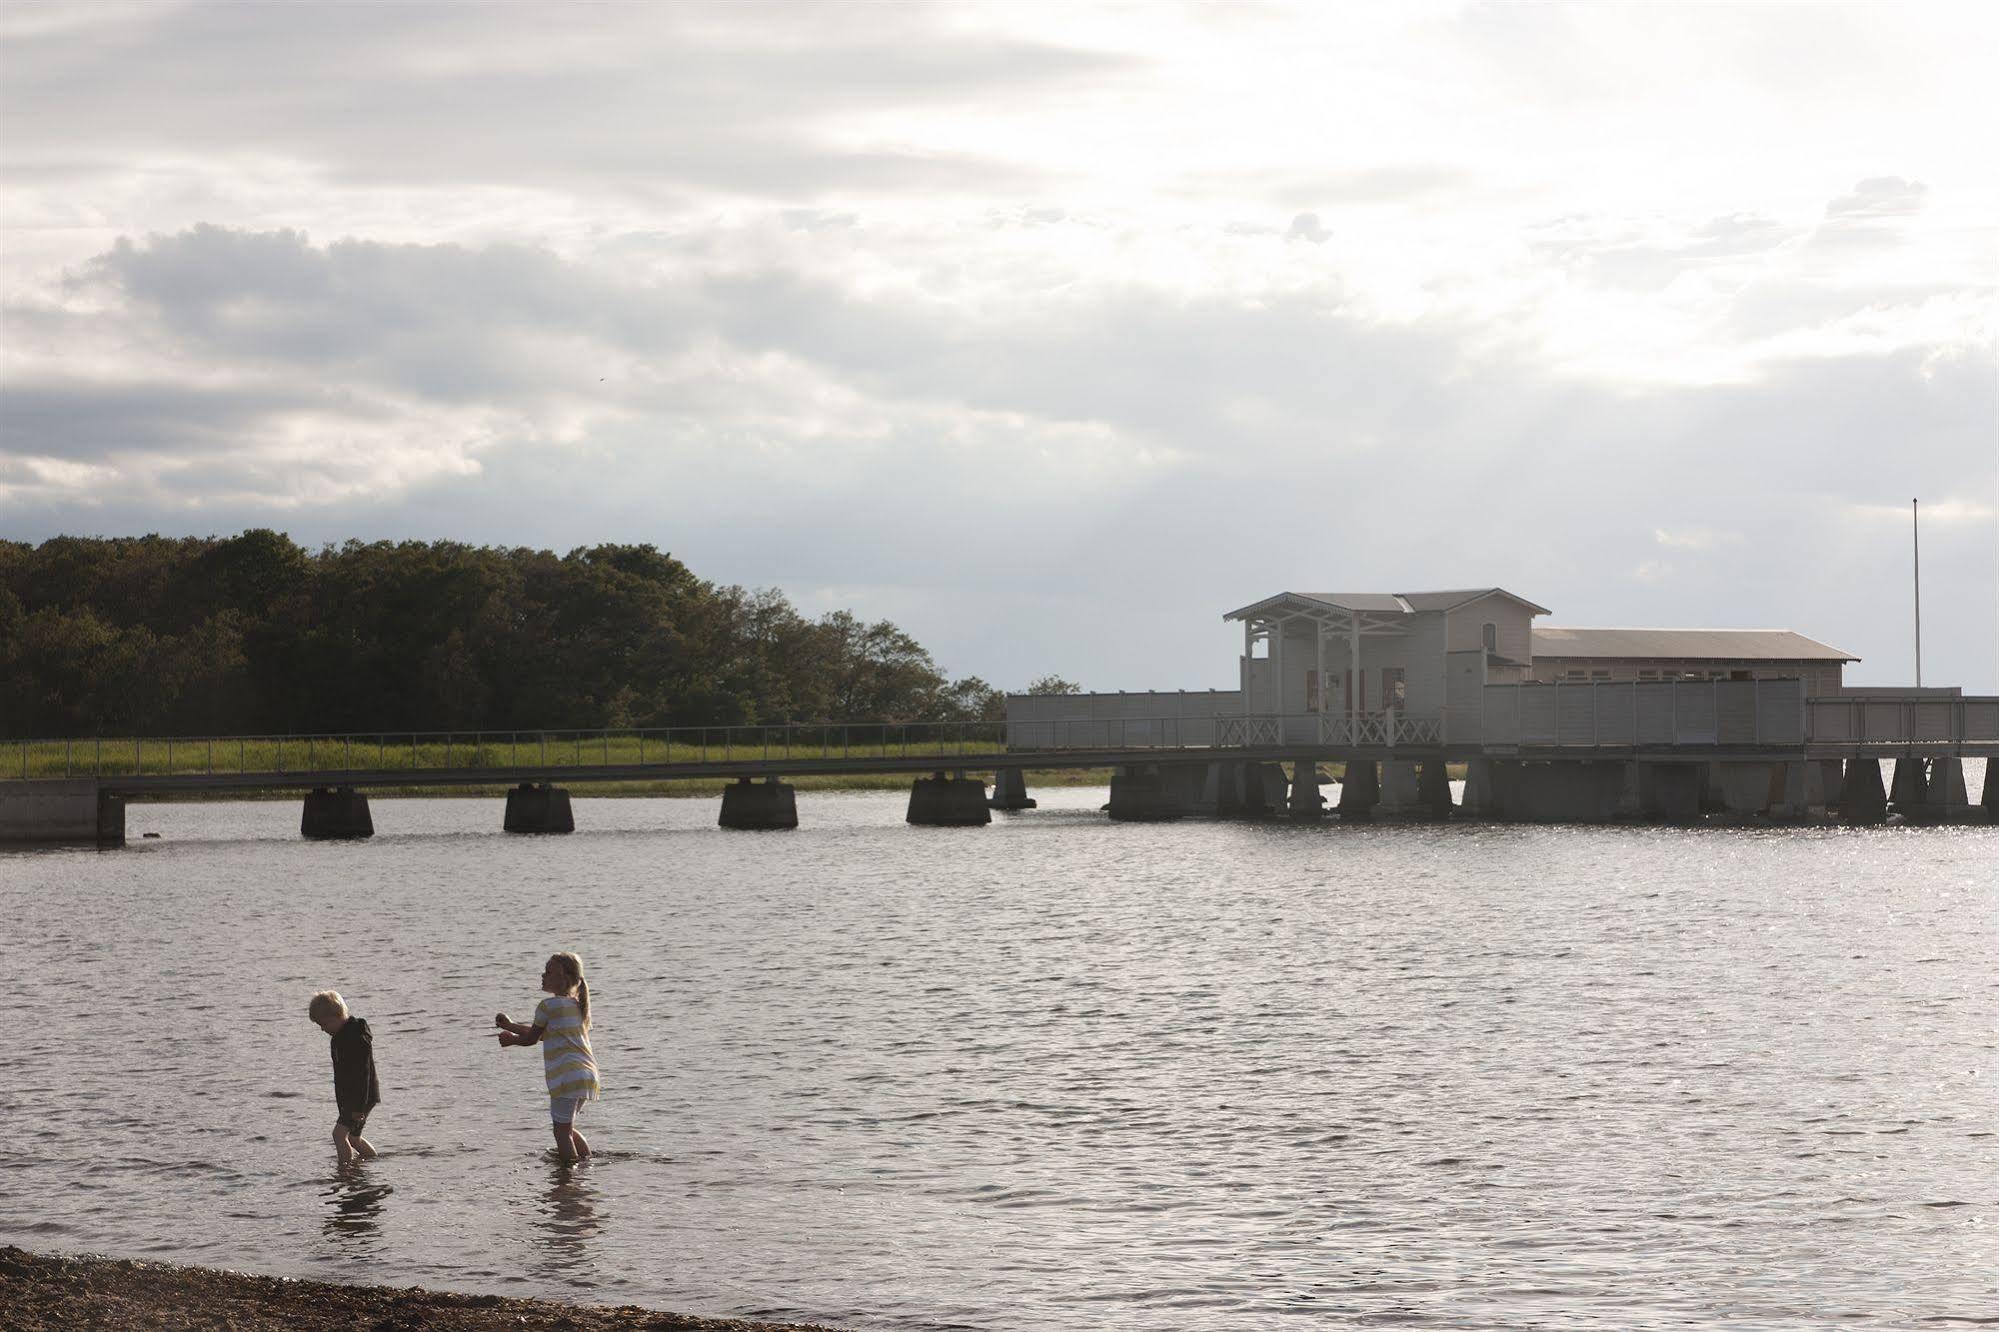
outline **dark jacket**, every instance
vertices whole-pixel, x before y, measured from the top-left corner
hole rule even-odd
[[[342,1111],[366,1112],[378,1104],[381,1099],[372,1052],[372,1036],[366,1020],[351,1016],[330,1039],[337,1107]]]

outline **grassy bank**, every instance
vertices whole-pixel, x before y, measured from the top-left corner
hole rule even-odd
[[[305,773],[362,769],[421,771],[535,767],[630,767],[650,765],[872,758],[936,758],[947,765],[1005,752],[997,726],[913,723],[906,725],[688,729],[676,731],[484,733],[253,737],[95,737],[65,740],[0,740],[0,779],[229,773]]]

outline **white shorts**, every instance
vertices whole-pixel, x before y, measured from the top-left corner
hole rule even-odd
[[[551,1097],[551,1119],[553,1124],[566,1126],[571,1123],[587,1098],[583,1097],[558,1097]]]

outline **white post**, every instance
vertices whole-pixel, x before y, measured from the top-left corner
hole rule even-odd
[[[1280,618],[1272,622],[1270,656],[1273,680],[1273,710],[1278,719],[1278,738],[1281,742],[1284,737],[1283,719],[1284,715],[1283,699],[1284,693],[1284,620]]]
[[[1356,719],[1364,709],[1364,680],[1361,674],[1360,637],[1358,626],[1358,613],[1349,611],[1349,635],[1351,664],[1349,688],[1351,693],[1349,711]]]
[[[1253,711],[1253,655],[1254,621],[1246,616],[1244,623],[1243,665],[1241,674],[1243,714],[1246,724]]]
[[[1322,717],[1326,710],[1326,696],[1328,691],[1325,668],[1325,627],[1323,621],[1315,621],[1315,641],[1317,665],[1316,669],[1317,691],[1317,711]]]

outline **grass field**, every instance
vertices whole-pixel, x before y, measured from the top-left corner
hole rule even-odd
[[[72,777],[252,773],[306,773],[347,770],[454,770],[532,766],[582,767],[888,757],[934,757],[953,760],[1005,752],[1000,728],[911,723],[907,726],[724,728],[662,732],[541,732],[510,734],[450,734],[180,738],[98,737],[68,740],[0,741],[0,781]]]
[[[886,757],[935,758],[945,765],[989,772],[979,761],[1004,753],[1000,727],[914,723],[904,726],[725,728],[663,732],[540,732],[512,734],[414,734],[350,736],[115,738],[0,742],[0,786],[10,780],[250,773],[304,774],[353,770],[426,771],[550,766],[567,768]],[[651,781],[641,779],[580,783],[575,794],[595,796],[700,796],[717,794],[731,777],[718,776]],[[907,789],[909,773],[790,775],[785,779],[799,790]],[[1029,771],[1030,787],[1106,785],[1110,768]],[[504,792],[505,785],[372,787],[379,796],[487,796]],[[256,791],[174,793],[172,799],[257,799]],[[1464,776],[1462,763],[1448,768],[1453,780]],[[296,799],[296,791],[273,790],[270,795]],[[1329,774],[1343,776],[1341,764],[1325,764]]]

